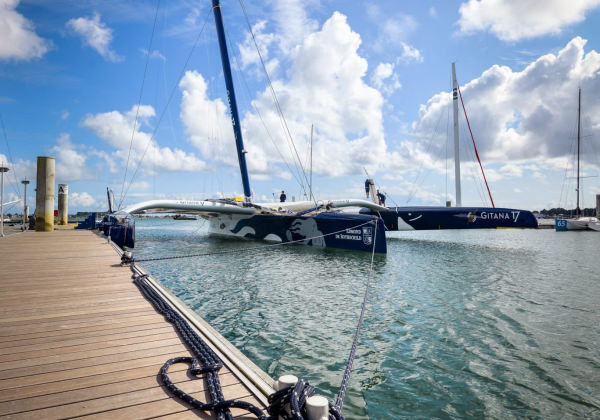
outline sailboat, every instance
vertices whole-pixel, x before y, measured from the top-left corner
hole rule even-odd
[[[599,220],[595,217],[581,217],[580,200],[580,162],[581,140],[581,88],[579,88],[578,95],[578,115],[577,138],[577,186],[576,190],[577,194],[577,200],[575,218],[557,218],[555,221],[555,230],[558,231],[585,230],[589,230],[600,231],[600,225]]]
[[[381,216],[385,223],[386,229],[394,231],[409,230],[461,229],[516,228],[538,228],[538,221],[531,211],[509,208],[499,208],[495,206],[474,141],[475,153],[482,171],[492,207],[462,207],[459,143],[459,127],[458,123],[459,107],[458,101],[463,98],[457,81],[455,63],[452,63],[452,85],[454,132],[455,181],[456,195],[456,207],[427,206],[413,207],[390,207],[383,211],[364,209],[359,212],[366,214],[376,214]],[[463,108],[470,132],[470,125],[463,103]]]
[[[188,200],[153,200],[131,205],[119,211],[113,211],[114,205],[109,191],[109,214],[105,217],[104,227],[110,234],[113,241],[122,247],[135,247],[135,222],[132,214],[147,212],[160,212],[197,214],[209,221],[209,233],[218,235],[241,238],[264,240],[274,242],[293,242],[312,246],[383,253],[387,251],[384,223],[377,214],[352,214],[336,210],[348,207],[364,207],[376,212],[386,210],[386,208],[365,200],[338,200],[310,201],[286,203],[253,203],[244,147],[222,16],[220,0],[212,0],[213,10],[235,141],[244,195],[243,200],[213,199],[200,201]]]

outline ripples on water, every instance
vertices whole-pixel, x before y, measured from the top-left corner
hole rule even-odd
[[[598,268],[599,234],[591,232],[555,232],[551,230],[405,231],[389,235],[387,256],[377,257],[369,304],[344,410],[347,418],[387,419],[392,418],[600,418],[600,272]],[[146,263],[149,271],[272,377],[291,372],[308,380],[330,399],[335,398],[360,310],[370,258],[368,254],[285,245],[266,251]],[[170,221],[160,220],[138,220],[136,257],[241,249],[261,243],[210,238],[202,221]]]

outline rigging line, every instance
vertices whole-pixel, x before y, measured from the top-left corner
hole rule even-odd
[[[458,90],[461,101],[462,106],[471,137],[475,151],[476,156],[482,173],[492,206],[495,208],[495,206],[491,193],[485,174],[484,170],[481,163],[471,128],[469,120],[467,115],[460,88],[461,87],[457,85]]]
[[[567,155],[564,174],[561,185],[561,190],[559,198],[558,207],[561,207],[563,198],[563,189],[565,194],[565,207],[566,209],[567,197],[568,191],[564,189],[567,188],[567,182],[569,182],[567,178],[571,154],[573,153],[575,137],[574,138],[575,127],[571,125],[571,131],[569,136],[568,136],[571,140],[569,151]]]
[[[413,198],[416,192],[418,186],[417,182],[420,177],[422,173],[422,169],[424,165],[424,161],[421,161],[417,174],[413,183],[414,187],[406,202],[407,205]],[[433,145],[433,138],[437,135],[438,129],[443,113],[441,113],[436,124],[433,134],[429,137],[429,141],[427,145],[426,154],[428,154],[431,149]]]
[[[2,125],[3,133],[7,148],[8,158],[10,161],[12,165],[12,169],[14,180],[15,178],[15,183],[13,184],[13,188],[16,192],[16,193],[20,200],[22,198],[19,190],[17,186],[18,186],[18,182],[16,174],[16,166],[11,153],[5,126],[4,121],[2,114],[0,114],[0,121]],[[5,163],[8,165],[8,162]]]
[[[355,355],[361,328],[364,320],[364,316],[368,299],[368,295],[370,283],[372,277],[373,271],[377,230],[378,218],[375,221],[375,229],[370,266],[362,302],[360,314],[347,363],[334,407],[339,411],[341,411],[343,401],[349,380]]]
[[[486,206],[488,205],[484,188],[481,181],[481,178],[475,168],[471,166],[468,166],[470,176],[474,182],[476,190],[482,203]],[[471,161],[475,162],[475,156],[472,149],[469,145],[466,139],[467,135],[465,127],[461,125],[462,134],[460,137],[459,141],[462,142],[463,150],[467,150]],[[467,175],[465,168],[465,176]]]
[[[293,139],[277,97],[261,53],[258,47],[256,39],[251,27],[246,11],[245,7],[242,0],[239,0],[242,10],[256,49],[264,72],[266,76],[270,90],[272,95],[281,120],[284,127],[284,134],[286,131],[288,136],[301,169],[307,186],[309,182],[304,169]],[[306,190],[303,183],[301,186],[306,195]]]
[[[146,56],[146,60],[143,75],[138,101],[132,132],[127,158],[125,170],[122,184],[120,198],[121,196],[120,202],[121,204],[123,197],[123,193],[127,176],[128,168],[133,142],[135,135],[139,113],[147,72],[151,51],[157,21],[159,6],[160,8],[160,0],[157,0],[157,4],[149,44]]]
[[[148,150],[149,147],[157,132],[161,122],[171,102],[178,84],[179,83],[175,83],[172,89],[167,102],[163,108],[155,128],[147,142],[146,146],[133,174],[122,198],[118,206],[119,209],[128,192]],[[181,71],[177,79],[177,80],[181,80],[193,53],[207,24],[208,18],[212,13],[210,9],[207,14],[203,25],[188,55]]]
[[[255,105],[251,99],[250,104],[259,117],[261,123],[265,129],[269,138],[273,144],[282,161],[296,180],[301,187],[303,182],[299,178],[297,173],[294,172],[283,155],[274,139],[263,118],[261,113]],[[249,88],[243,73],[239,72],[240,74],[240,78],[247,92],[249,98],[251,97]],[[237,55],[233,53],[233,58],[237,67],[241,69],[241,68],[237,60]],[[229,46],[232,51],[234,50],[229,42]],[[296,172],[299,172],[297,166],[296,167]],[[229,37],[227,37],[228,43],[229,41]]]

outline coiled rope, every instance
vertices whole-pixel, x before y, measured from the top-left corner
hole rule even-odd
[[[143,294],[164,317],[175,326],[182,339],[192,351],[196,357],[178,357],[167,360],[160,370],[160,376],[163,383],[170,392],[196,409],[214,412],[219,420],[233,420],[229,408],[240,408],[252,413],[260,420],[276,420],[280,418],[288,420],[303,420],[307,418],[306,407],[306,400],[314,394],[315,388],[301,378],[294,386],[286,387],[268,396],[269,406],[267,410],[270,416],[265,416],[261,409],[248,402],[235,400],[225,400],[221,388],[218,372],[224,364],[208,345],[190,326],[181,315],[168,304],[148,283],[148,274],[138,275],[134,270],[133,281]],[[351,373],[368,300],[369,289],[373,271],[378,220],[375,218],[375,231],[370,266],[362,302],[360,314],[348,359],[335,404],[329,403],[329,420],[344,420],[341,410]],[[204,375],[212,402],[208,403],[199,401],[179,388],[169,379],[168,372],[171,365],[183,362],[190,365],[189,372],[194,375]],[[149,261],[219,254],[230,252],[242,252],[265,247],[265,246],[219,252],[138,260],[139,261]],[[128,258],[123,254],[122,263],[129,263],[133,272],[134,262],[133,258]],[[270,245],[281,245],[298,241]],[[373,221],[356,226],[360,227]]]

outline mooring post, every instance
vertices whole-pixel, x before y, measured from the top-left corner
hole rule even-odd
[[[8,171],[10,169],[9,168],[2,165],[0,168],[1,185],[0,190],[0,237],[4,237],[4,182],[4,173]]]
[[[58,184],[58,225],[64,225],[68,224],[68,184]]]
[[[27,185],[31,182],[28,180],[22,180],[21,182],[24,186],[24,195],[23,222],[23,230],[25,230],[28,222],[28,217],[29,209],[27,205]]]
[[[49,157],[37,156],[37,163],[36,190],[36,204],[35,215],[36,219],[35,226],[35,231],[53,231],[54,227],[54,199],[55,191],[54,187],[55,175],[55,158]]]
[[[329,403],[327,399],[323,396],[318,395],[314,395],[306,399],[306,411],[308,416],[308,420],[328,420],[329,416]]]

